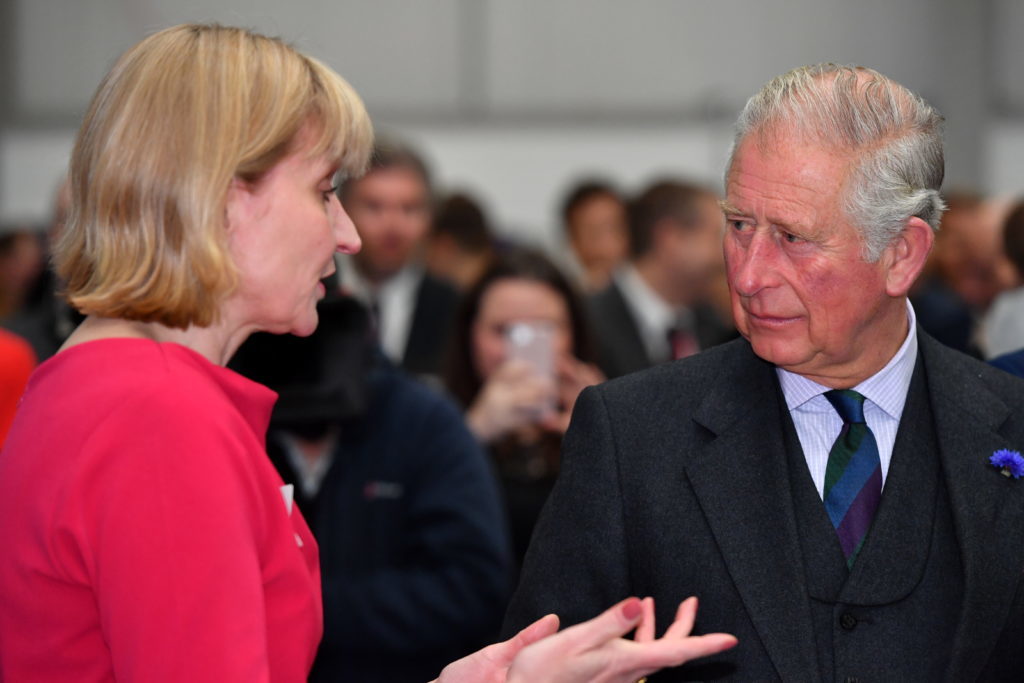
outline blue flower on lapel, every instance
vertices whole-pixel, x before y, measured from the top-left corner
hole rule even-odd
[[[1019,452],[1005,449],[1000,449],[993,453],[989,460],[992,465],[998,469],[1002,475],[1008,478],[1012,476],[1015,479],[1024,476],[1024,458]]]

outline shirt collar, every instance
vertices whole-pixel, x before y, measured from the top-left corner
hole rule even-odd
[[[410,263],[376,287],[362,275],[353,259],[347,255],[342,255],[338,257],[339,280],[341,289],[358,300],[368,305],[375,299],[385,298],[393,294],[414,288],[424,273],[424,269],[420,264]]]
[[[882,370],[857,385],[853,388],[896,420],[900,419],[916,361],[917,353],[916,316],[912,305],[907,299],[908,332],[903,344]],[[830,389],[802,376],[777,367],[775,368],[789,410],[792,411]]]
[[[629,303],[638,323],[645,329],[655,334],[661,334],[675,325],[684,311],[675,309],[664,301],[643,279],[635,267],[630,263],[626,263],[616,271],[614,278],[622,293]]]

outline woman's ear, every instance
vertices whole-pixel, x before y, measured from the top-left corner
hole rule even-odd
[[[246,222],[246,218],[251,212],[251,205],[252,193],[250,184],[234,176],[229,185],[225,206],[225,225],[227,233],[230,237]]]
[[[934,242],[934,232],[930,225],[918,217],[911,217],[906,223],[902,231],[885,250],[881,258],[886,262],[886,291],[890,296],[899,297],[907,294],[921,272]]]

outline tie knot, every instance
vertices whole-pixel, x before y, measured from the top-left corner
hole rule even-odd
[[[840,416],[844,423],[865,423],[863,409],[863,405],[865,398],[862,394],[852,390],[832,390],[825,393],[824,396],[831,404]]]

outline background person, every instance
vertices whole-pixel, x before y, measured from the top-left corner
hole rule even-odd
[[[32,229],[27,226],[11,224],[0,226],[0,321],[6,322],[24,306],[31,292],[32,286],[45,269],[44,253],[41,240],[36,230]]]
[[[410,148],[393,141],[378,141],[372,154],[370,166],[365,175],[347,180],[341,187],[341,200],[360,232],[363,246],[358,254],[342,262],[339,275],[342,290],[363,303],[372,313],[381,345],[386,355],[411,374],[435,378],[440,374],[451,324],[458,302],[458,292],[453,286],[427,273],[424,262],[424,253],[434,211],[434,200],[429,171],[424,161]]]
[[[501,253],[465,297],[456,321],[446,386],[465,409],[466,420],[473,433],[486,446],[493,459],[500,478],[508,512],[517,564],[521,562],[536,520],[558,473],[560,444],[578,393],[586,386],[603,381],[600,372],[587,361],[594,356],[582,304],[564,276],[548,259],[533,250],[517,249]],[[536,366],[512,352],[510,334],[516,324],[542,325],[552,333],[547,341],[552,373],[539,373]]]
[[[1019,285],[998,294],[982,322],[980,333],[981,342],[987,358],[991,358],[1009,353],[1024,347],[1024,286]],[[1003,251],[1015,271],[1013,280],[1019,283],[1024,283],[1024,203],[1017,202],[1012,208],[1003,224],[1002,239]]]
[[[584,180],[572,187],[567,193],[562,205],[561,215],[563,226],[573,258],[570,268],[577,273],[579,287],[586,292],[598,292],[608,286],[612,274],[629,256],[629,231],[627,223],[625,202],[617,190],[609,183],[599,180]]]
[[[478,279],[493,259],[496,248],[495,240],[487,218],[480,204],[469,194],[458,192],[450,195],[441,200],[435,213],[427,243],[425,260],[428,271],[437,278],[448,281],[461,292],[468,290]]]
[[[310,337],[261,334],[251,336],[232,360],[231,367],[278,393],[267,437],[267,452],[286,484],[294,484],[295,500],[319,544],[324,601],[324,633],[310,681],[377,681],[422,683],[437,675],[444,665],[494,640],[511,590],[512,558],[500,496],[485,455],[452,402],[405,374],[384,357],[372,336],[368,312],[351,297],[327,298],[318,305],[319,326]]]
[[[1000,236],[1006,208],[998,201],[968,191],[951,191],[944,196],[948,207],[942,218],[925,271],[915,286],[911,296],[921,327],[939,341],[951,347],[980,358],[985,353],[979,332],[990,306],[998,294],[1013,284],[1015,276],[1003,252]]]
[[[724,276],[720,244],[723,222],[715,195],[703,188],[674,180],[661,180],[650,185],[629,203],[630,260],[616,271],[608,287],[590,298],[590,311],[599,345],[599,366],[608,377],[615,377],[693,354],[730,338],[733,333],[712,305],[716,281]]]
[[[27,291],[21,306],[6,319],[0,320],[0,324],[27,340],[32,346],[37,358],[41,362],[53,355],[84,317],[69,305],[59,292],[62,287],[50,263],[52,247],[60,237],[66,224],[70,202],[70,189],[66,175],[60,182],[54,195],[50,225],[46,232],[41,268],[34,271],[36,275]]]

